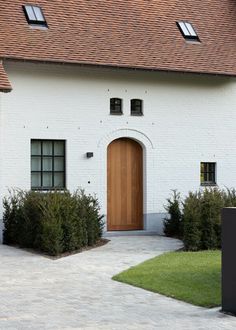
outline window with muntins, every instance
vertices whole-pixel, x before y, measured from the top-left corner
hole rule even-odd
[[[110,101],[110,114],[115,115],[121,115],[123,114],[122,107],[122,99],[118,98],[111,98]]]
[[[44,16],[42,9],[38,6],[30,5],[24,5],[23,8],[27,21],[29,24],[46,26],[47,28],[47,23]]]
[[[177,21],[177,25],[181,33],[186,40],[200,41],[198,36],[192,24],[188,22],[183,21],[179,21],[178,23]]]
[[[216,183],[216,163],[212,162],[201,162],[201,185],[215,185]]]
[[[31,189],[36,190],[65,189],[65,140],[31,140]]]
[[[132,99],[131,102],[131,115],[138,116],[142,116],[143,114],[143,101],[139,99]]]

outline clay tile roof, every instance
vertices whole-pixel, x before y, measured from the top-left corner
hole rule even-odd
[[[75,63],[160,70],[236,75],[236,0],[123,0],[32,0],[26,1],[14,0],[5,0],[0,2],[0,59],[11,58],[23,60],[32,60]],[[47,20],[49,29],[35,28],[28,25],[21,6],[26,3],[40,5]],[[191,22],[201,41],[200,43],[188,42],[182,36],[176,24],[180,20]]]
[[[6,73],[1,62],[0,63],[0,92],[10,92],[12,89],[11,85],[9,81]]]

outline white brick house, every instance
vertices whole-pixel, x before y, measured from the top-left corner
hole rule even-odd
[[[208,184],[231,187],[236,186],[236,128],[236,81],[233,70],[226,67],[204,69],[199,65],[199,74],[195,68],[189,69],[169,70],[134,70],[132,65],[110,65],[106,66],[86,65],[82,66],[79,60],[62,65],[60,60],[39,60],[32,58],[21,59],[17,56],[2,56],[0,51],[0,57],[3,61],[4,74],[0,75],[0,84],[2,90],[10,93],[0,93],[0,160],[0,197],[6,196],[9,188],[33,189],[66,188],[72,191],[79,187],[83,188],[89,193],[96,193],[101,205],[101,212],[106,215],[110,212],[110,227],[104,229],[117,230],[140,229],[162,233],[162,221],[165,214],[164,204],[172,189],[178,189],[182,194],[198,189],[203,184]],[[129,141],[135,141],[142,151],[133,150],[134,144],[127,147],[117,146],[108,157],[108,149],[114,140],[129,145]],[[131,111],[131,100],[141,100],[141,115]],[[121,99],[121,114],[117,115],[113,113],[119,111],[119,105],[112,107],[112,98]],[[140,151],[142,160],[136,169],[136,157]],[[197,39],[186,47],[199,47]],[[187,43],[177,29],[179,42]],[[47,5],[41,1],[45,7],[44,14],[47,19]],[[138,208],[142,215],[136,215],[134,208]],[[114,212],[119,214],[118,219],[114,219]],[[10,89],[4,85],[11,83]],[[115,172],[120,165],[120,173]],[[139,224],[134,218],[139,216]],[[117,158],[113,161],[114,153]],[[26,18],[22,15],[22,22]],[[126,158],[122,160],[124,153]]]

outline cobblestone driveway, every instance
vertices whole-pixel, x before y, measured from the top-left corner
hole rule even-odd
[[[20,250],[0,245],[0,295],[1,299],[0,310],[0,330],[10,329],[14,330],[35,329],[143,329],[184,329],[188,330],[193,329],[236,329],[236,319],[219,313],[217,309],[209,310],[197,307],[137,288],[110,280],[112,275],[161,253],[179,248],[181,244],[176,240],[155,236],[113,237],[109,243],[102,247],[58,260],[52,260]]]

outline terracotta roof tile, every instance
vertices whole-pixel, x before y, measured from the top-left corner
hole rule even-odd
[[[10,92],[12,89],[11,85],[9,81],[6,73],[3,67],[2,62],[0,62],[0,92]]]
[[[4,31],[0,36],[0,57],[28,60],[36,60],[112,66],[162,70],[221,74],[236,75],[236,0],[187,0],[183,1],[175,0],[89,0],[32,0],[28,2],[42,7],[49,29],[33,28],[27,24],[21,5],[28,3],[16,0],[5,0],[0,2],[0,31]],[[199,36],[201,43],[185,42],[175,22],[180,20],[189,21],[193,25]]]

